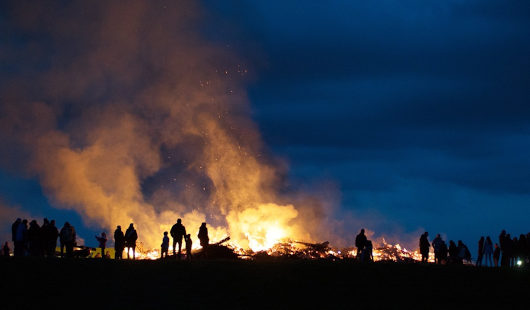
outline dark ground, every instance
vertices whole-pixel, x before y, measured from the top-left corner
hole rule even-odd
[[[1,274],[1,292],[0,309],[33,309],[51,305],[55,309],[98,309],[183,309],[198,308],[213,309],[218,308],[267,309],[319,308],[328,309],[336,306],[348,309],[358,308],[370,309],[374,308],[389,309],[408,308],[421,309],[440,308],[469,309],[487,308],[506,309],[514,308],[529,309],[530,291],[530,271],[521,269],[514,270],[484,269],[462,266],[441,266],[413,264],[379,263],[364,265],[353,262],[309,261],[195,261],[191,263],[172,261],[119,261],[91,259],[16,259],[12,258],[0,258]]]

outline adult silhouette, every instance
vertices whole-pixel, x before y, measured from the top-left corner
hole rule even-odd
[[[114,232],[115,254],[115,259],[122,259],[122,255],[125,245],[125,237],[120,225],[119,224]]]
[[[495,243],[493,255],[494,267],[498,267],[499,265],[499,259],[501,255],[501,249],[497,243]]]
[[[428,239],[428,232],[425,232],[421,235],[419,243],[420,251],[422,258],[422,262],[428,262],[429,252],[430,247],[430,243]]]
[[[357,259],[361,259],[364,250],[367,242],[367,238],[365,234],[365,230],[363,229],[362,228],[360,232],[356,237],[355,241],[355,245],[357,248]]]
[[[441,264],[443,254],[442,252],[444,244],[444,242],[441,237],[440,234],[437,234],[437,235],[433,241],[432,242],[432,246],[434,251],[435,257],[435,263],[437,264]]]
[[[98,236],[96,235],[95,237],[97,240],[99,244],[99,246],[101,250],[101,258],[104,259],[105,257],[105,251],[107,239],[106,233],[104,232],[102,232],[100,236]]]
[[[49,257],[55,257],[56,252],[57,240],[59,233],[55,220],[51,220],[49,224],[48,224],[44,233],[46,237],[45,238],[46,255]]]
[[[132,249],[133,253],[133,261],[135,258],[135,254],[136,242],[138,238],[137,232],[133,225],[133,223],[131,223],[125,233],[125,247],[128,248],[127,253],[127,259],[131,258],[130,257],[130,249]]]
[[[27,225],[28,221],[25,219],[16,225],[16,230],[14,244],[14,256],[24,256],[26,255],[27,245],[26,247],[27,239],[27,233],[28,229]]]
[[[476,265],[477,267],[482,266],[482,261],[484,253],[484,247],[485,239],[482,235],[478,242],[478,249]]]
[[[199,231],[198,236],[200,243],[201,247],[205,250],[206,250],[209,244],[209,241],[208,230],[205,222],[203,222],[200,227]]]
[[[488,235],[484,243],[483,252],[483,256],[485,261],[485,265],[491,267],[493,266],[492,258],[493,250],[493,244],[491,239]],[[489,260],[489,265],[488,263]]]
[[[66,253],[66,257],[73,257],[73,247],[75,246],[76,240],[76,233],[74,228],[69,222],[65,222],[65,223],[61,230],[59,234],[60,235],[61,253],[61,257],[65,256],[64,255],[63,253],[64,249]]]
[[[28,240],[29,252],[30,256],[40,256],[42,252],[41,249],[42,242],[42,238],[41,229],[36,220],[32,220],[30,223],[30,226],[28,230]]]
[[[186,230],[184,226],[183,226],[180,217],[172,227],[170,231],[170,233],[173,239],[173,255],[177,257],[179,260],[181,257],[181,253],[183,237],[186,235]],[[178,256],[176,256],[176,244],[178,244]]]

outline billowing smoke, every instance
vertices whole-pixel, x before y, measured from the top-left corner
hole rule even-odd
[[[13,42],[1,57],[19,65],[1,84],[1,117],[2,143],[7,147],[3,154],[3,165],[23,169],[30,175],[37,178],[55,207],[75,209],[88,224],[112,231],[117,224],[126,227],[132,222],[137,227],[140,238],[148,247],[158,247],[163,231],[167,231],[180,217],[194,238],[202,221],[210,223],[210,239],[214,241],[229,235],[236,244],[244,248],[262,249],[283,238],[299,239],[307,241],[328,239],[326,206],[302,193],[287,192],[282,188],[286,179],[283,166],[268,153],[250,116],[244,85],[248,68],[239,58],[224,47],[211,43],[200,33],[202,12],[192,1],[76,1],[49,3],[16,1],[8,8],[7,17],[15,32],[23,35],[22,42]]]

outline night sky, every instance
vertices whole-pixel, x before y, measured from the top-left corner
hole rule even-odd
[[[251,71],[246,85],[252,117],[271,153],[288,163],[290,185],[297,187],[327,188],[336,201],[335,218],[355,218],[348,230],[352,238],[362,224],[380,236],[419,237],[418,231],[429,231],[431,238],[439,232],[449,239],[462,240],[474,249],[481,235],[489,235],[496,240],[501,229],[506,229],[514,235],[530,231],[530,26],[530,5],[529,1],[457,0],[442,1],[420,0],[380,0],[368,1],[202,1],[205,12],[201,30],[210,41],[222,44],[239,56]],[[94,243],[91,235],[99,231],[98,227],[85,227],[76,212],[51,208],[37,180],[4,165],[0,169],[0,196],[4,204],[36,216],[56,218],[59,223],[68,217],[76,226],[81,236]],[[0,45],[14,51],[28,39],[10,23],[10,13],[0,13]],[[0,52],[0,82],[5,83],[20,72],[39,65],[39,61],[14,62]],[[4,223],[12,222],[13,212],[3,212]],[[15,148],[8,153],[16,157]]]

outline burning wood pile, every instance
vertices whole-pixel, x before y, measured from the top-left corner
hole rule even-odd
[[[239,259],[256,260],[260,261],[265,260],[292,259],[309,260],[352,260],[356,258],[356,249],[352,248],[337,249],[330,246],[330,242],[312,243],[297,241],[287,241],[277,243],[269,249],[260,251],[255,251],[239,248],[230,243],[230,237],[226,237],[220,241],[210,244],[206,253],[202,248],[192,251],[193,259],[223,259],[234,260]],[[373,249],[373,261],[388,261],[406,263],[410,263],[421,261],[421,254],[417,251],[409,251],[398,244],[394,245],[386,243],[383,239],[382,244]],[[137,258],[142,259],[156,259],[160,258],[160,254],[159,250],[146,251],[140,246],[137,250]]]

